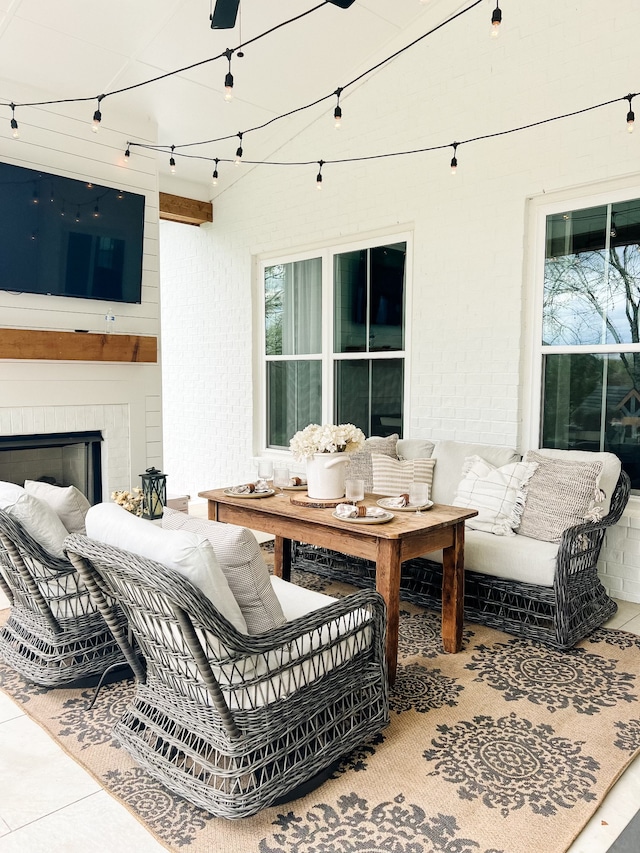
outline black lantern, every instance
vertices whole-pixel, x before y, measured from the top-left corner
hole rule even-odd
[[[162,473],[154,467],[150,467],[145,473],[140,475],[142,481],[143,501],[143,518],[151,520],[161,518],[163,514],[163,509],[166,502],[166,475]]]

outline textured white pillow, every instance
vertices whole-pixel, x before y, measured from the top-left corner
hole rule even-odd
[[[465,459],[462,479],[459,484],[453,502],[454,506],[477,509],[479,515],[466,521],[467,527],[499,535],[514,535],[514,530],[519,524],[525,504],[527,484],[537,467],[535,463],[514,462],[498,467],[475,455]]]
[[[56,513],[69,533],[85,533],[85,516],[91,505],[85,496],[74,486],[62,487],[39,481],[26,480],[24,484],[25,491],[46,502]]]
[[[252,532],[243,527],[193,517],[165,506],[162,521],[162,528],[173,530],[185,530],[205,537],[212,545],[219,565],[226,577],[230,588],[244,616],[249,634],[257,634],[277,628],[287,621],[270,580],[270,575],[256,539]]]
[[[241,632],[247,634],[246,623],[224,575],[218,564],[211,543],[191,532],[164,530],[152,522],[135,516],[115,503],[103,503],[91,507],[86,516],[87,537],[157,562],[185,577],[208,597],[219,612]]]
[[[24,528],[46,551],[55,556],[61,558],[65,557],[63,544],[68,532],[66,528],[53,509],[45,502],[23,491],[13,503],[6,503],[3,509],[17,521],[21,523]]]
[[[428,484],[430,496],[433,477],[433,471],[435,464],[435,459],[398,460],[380,454],[372,453],[373,487],[372,491],[376,494],[391,496],[397,496],[408,492],[411,482],[420,482]]]

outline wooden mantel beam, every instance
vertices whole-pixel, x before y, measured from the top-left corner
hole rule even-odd
[[[198,226],[204,223],[213,221],[212,203],[159,192],[159,203],[160,219]]]

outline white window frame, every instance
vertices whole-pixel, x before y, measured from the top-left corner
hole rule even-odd
[[[610,353],[640,351],[640,344],[608,344],[577,346],[562,346],[542,347],[543,311],[543,292],[547,217],[568,211],[607,205],[640,198],[640,183],[630,184],[628,180],[619,179],[597,184],[588,189],[584,188],[568,190],[532,197],[527,200],[528,212],[528,238],[525,250],[525,267],[529,273],[525,285],[525,310],[523,314],[528,331],[524,338],[524,354],[522,364],[522,446],[526,448],[540,447],[542,406],[542,353]]]
[[[323,397],[321,407],[323,423],[333,423],[334,389],[334,374],[333,367],[335,360],[368,360],[397,358],[404,360],[403,417],[405,432],[410,421],[409,370],[410,346],[413,241],[413,233],[409,231],[386,230],[365,236],[351,237],[347,240],[327,242],[310,249],[263,254],[257,257],[255,284],[256,303],[254,337],[258,343],[254,360],[254,446],[257,454],[276,457],[285,455],[281,449],[267,447],[266,384],[266,362],[270,359],[265,354],[265,327],[264,276],[266,268],[277,264],[286,264],[320,257],[322,261],[322,328],[321,337],[323,351],[321,355]],[[387,244],[406,243],[405,270],[405,286],[404,349],[399,351],[344,353],[334,353],[333,328],[333,255],[354,251],[364,250]],[[277,356],[277,360],[317,360],[316,354]]]

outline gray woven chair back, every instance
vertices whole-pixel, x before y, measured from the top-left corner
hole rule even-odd
[[[242,635],[195,586],[175,572],[157,563],[74,534],[65,541],[68,553],[95,596],[122,608],[146,661],[146,679],[136,681],[135,695],[114,732],[134,758],[172,791],[216,815],[234,819],[250,815],[293,792],[388,723],[388,702],[384,647],[385,603],[375,591],[361,591],[262,635]]]
[[[108,666],[125,662],[122,653],[100,612],[93,603],[83,582],[69,561],[50,554],[8,513],[0,509],[0,570],[11,604],[9,618],[0,632],[0,655],[13,668],[30,681],[47,686],[63,686],[99,676]]]

